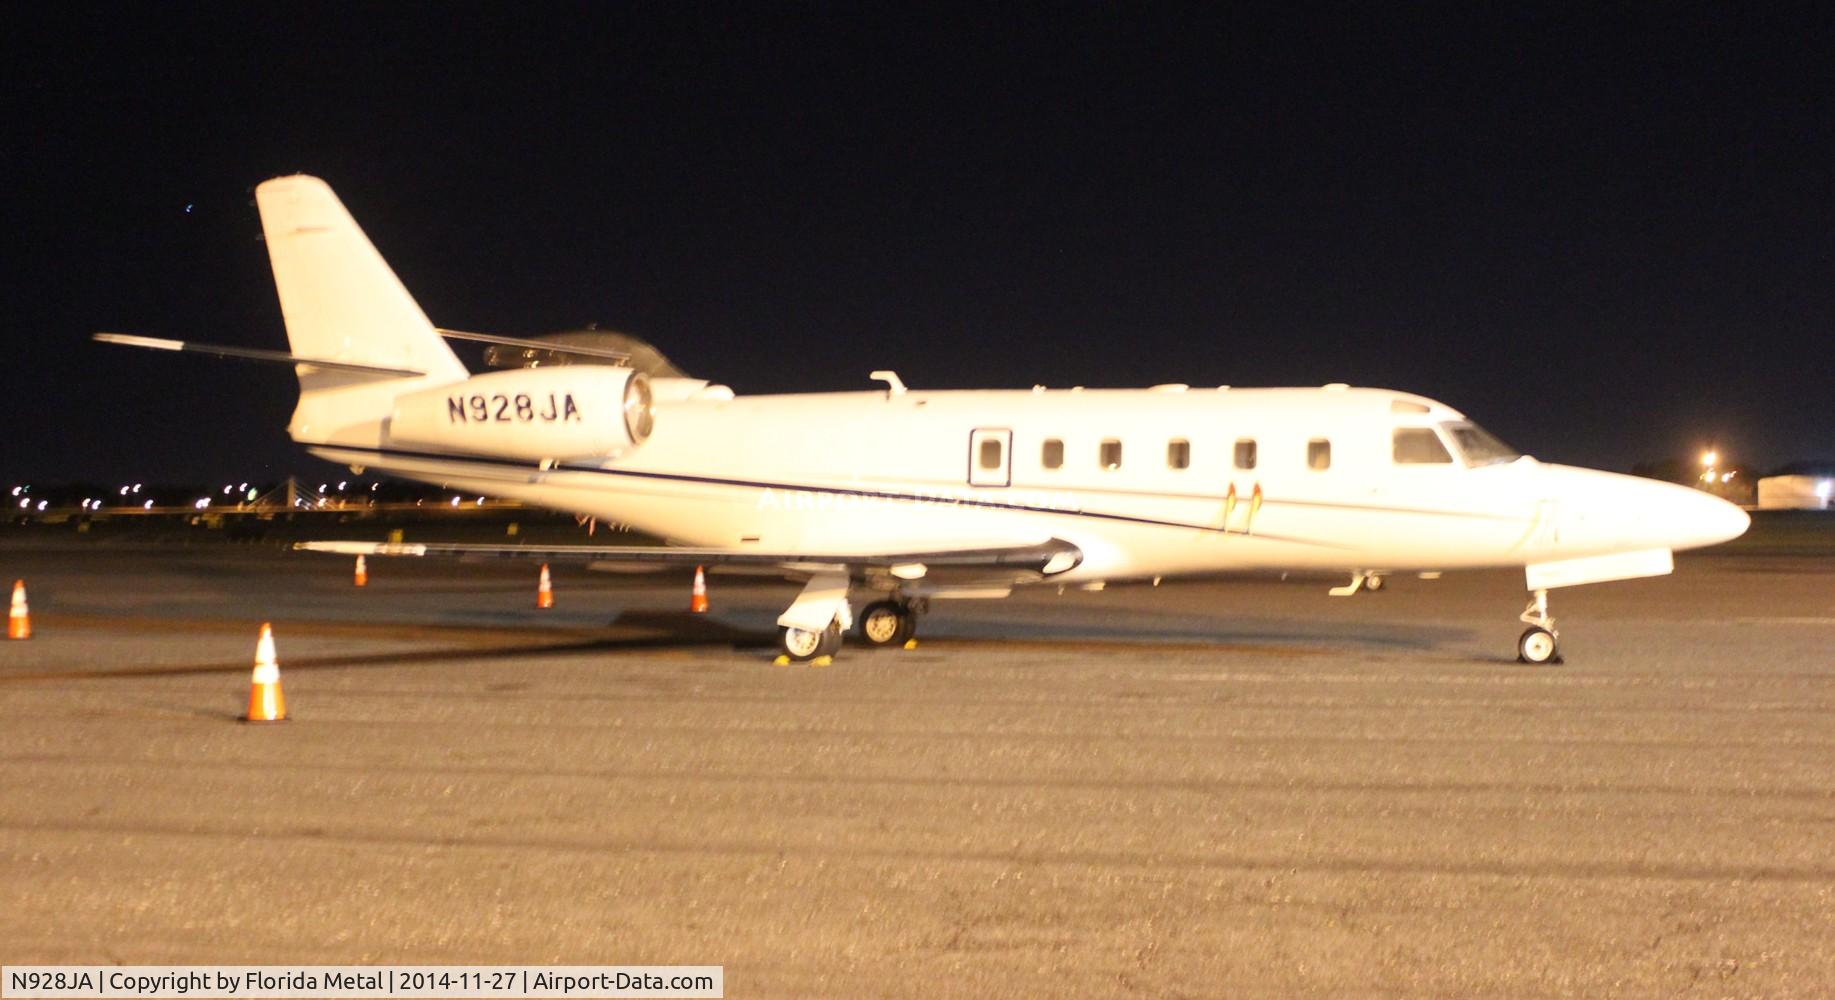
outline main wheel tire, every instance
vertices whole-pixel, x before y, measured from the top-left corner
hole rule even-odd
[[[1531,627],[1520,636],[1518,644],[1519,661],[1532,664],[1545,664],[1553,662],[1560,662],[1556,637],[1551,631],[1540,627]]]
[[[902,646],[915,633],[915,616],[903,605],[894,601],[886,600],[869,604],[861,613],[857,620],[857,625],[860,636],[865,642],[874,647]]]
[[[805,662],[822,655],[832,655],[832,651],[824,651],[829,642],[830,630],[817,631],[791,627],[780,627],[780,647],[783,653],[794,661]]]

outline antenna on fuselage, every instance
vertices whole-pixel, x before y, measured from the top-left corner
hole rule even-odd
[[[877,370],[870,373],[869,378],[873,380],[882,381],[887,384],[887,398],[889,399],[907,393],[907,388],[898,375],[893,370]]]

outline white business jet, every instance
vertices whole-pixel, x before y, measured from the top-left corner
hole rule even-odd
[[[783,654],[800,661],[833,654],[851,627],[870,646],[904,645],[931,599],[1005,597],[1015,585],[1042,583],[1096,588],[1113,581],[1260,569],[1349,573],[1336,595],[1378,588],[1388,573],[1522,566],[1531,595],[1517,652],[1528,663],[1558,660],[1557,636],[1546,598],[1551,588],[1669,574],[1673,552],[1737,538],[1750,521],[1737,506],[1682,486],[1536,461],[1513,451],[1444,403],[1400,392],[1342,386],[1252,389],[1168,385],[1126,390],[932,391],[908,388],[890,371],[873,372],[875,391],[742,397],[703,380],[649,373],[586,348],[560,349],[572,362],[471,374],[444,338],[480,340],[554,358],[556,344],[436,329],[324,181],[304,175],[263,182],[255,192],[292,351],[276,353],[103,333],[104,341],[292,363],[301,392],[288,432],[313,454],[336,463],[628,524],[672,542],[671,547],[304,543],[306,550],[381,556],[494,555],[543,561],[766,567],[807,581],[778,621]]]

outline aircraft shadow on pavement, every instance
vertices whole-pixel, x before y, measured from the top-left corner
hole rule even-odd
[[[1458,647],[1471,636],[1470,630],[1443,626],[1401,625],[1379,629],[1302,628],[1232,627],[1228,621],[1205,627],[1148,622],[1084,623],[1073,626],[1039,622],[963,621],[936,629],[922,641],[945,647],[960,644],[1042,648],[1118,645],[1150,652],[1157,647],[1318,655],[1366,650],[1380,652],[1428,652]],[[619,613],[602,631],[558,630],[551,638],[525,628],[513,634],[523,641],[466,643],[419,650],[400,649],[286,656],[282,665],[288,672],[356,668],[383,668],[487,660],[720,646],[750,654],[777,648],[776,626],[768,619],[732,621],[690,613],[630,610]],[[0,676],[1,683],[248,673],[247,659],[98,668],[37,671]],[[1515,666],[1515,661],[1480,656],[1480,661]]]

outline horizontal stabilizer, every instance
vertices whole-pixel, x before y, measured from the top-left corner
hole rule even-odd
[[[554,354],[570,355],[614,361],[621,364],[628,363],[633,355],[628,351],[569,345],[558,341],[523,338],[436,328],[438,334],[447,339],[482,343],[500,346],[514,347]]]
[[[97,342],[165,351],[194,353],[223,358],[310,366],[321,369],[389,377],[418,377],[426,374],[419,371],[334,360],[303,357],[285,352],[220,345],[201,344],[176,340],[115,333],[95,333],[92,338]]]

